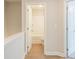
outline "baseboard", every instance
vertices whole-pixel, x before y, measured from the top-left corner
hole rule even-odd
[[[26,53],[24,53],[23,58],[24,59],[25,59]]]
[[[75,52],[73,52],[68,56],[71,57],[73,59],[75,59]]]
[[[32,37],[32,43],[35,44],[42,44],[42,42],[43,38],[40,36],[36,36],[38,37]]]
[[[65,56],[64,52],[54,51],[56,52],[45,52],[45,55],[49,55],[52,56],[50,55],[55,56],[65,57]]]

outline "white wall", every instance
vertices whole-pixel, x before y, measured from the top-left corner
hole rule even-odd
[[[4,52],[5,50],[4,55],[5,59],[24,59],[25,55],[25,53],[27,53],[25,49],[26,49],[25,46],[26,44],[24,43],[26,43],[24,39],[25,39],[25,33],[20,31],[22,31],[21,28],[22,30],[21,24],[22,26],[22,22],[21,15],[22,17],[21,12],[21,2],[20,1],[16,1],[12,0],[14,1],[5,1],[5,7],[4,5],[5,10],[4,8],[5,14],[5,18],[4,16],[5,19],[4,20],[5,24],[4,22],[5,34],[4,32],[5,36],[5,40],[4,44],[5,42],[4,48]]]
[[[4,58],[7,59],[24,59],[25,55],[23,54],[25,54],[24,49],[25,48],[24,45],[24,33],[20,32],[20,33],[10,36],[7,38],[6,39],[4,47],[4,52],[5,50],[4,54]]]
[[[45,8],[39,7],[37,8],[32,8],[32,29],[33,33],[32,31],[32,36],[43,36],[44,32],[44,13],[43,9]]]
[[[44,36],[44,7],[38,7],[41,5],[36,5],[32,7],[32,43],[35,44],[41,44],[43,39],[45,38],[43,38]],[[35,6],[36,6],[36,7],[35,8]]]
[[[46,3],[46,20],[45,31],[45,35],[44,46],[45,44],[44,49],[44,53],[47,55],[55,55],[64,56],[64,51],[65,53],[64,48],[64,42],[65,38],[64,40],[65,29],[64,26],[65,28],[64,21],[64,0],[49,0],[51,1],[47,0],[36,0],[38,1],[34,0],[27,0],[27,3],[30,4],[38,3],[38,4],[42,3],[40,4],[45,3]]]
[[[11,35],[15,34],[19,32],[21,32],[21,27],[22,29],[21,24],[22,26],[21,21],[21,2],[5,2],[6,6],[5,4],[5,27],[4,25],[5,29],[5,38]]]
[[[47,27],[46,30],[47,28],[46,33],[46,37],[47,35],[45,42],[45,50],[47,51],[45,51],[47,55],[49,54],[52,55],[56,55],[54,54],[62,56],[64,55],[64,13],[63,15],[64,11],[63,12],[64,9],[63,4],[64,6],[63,2],[64,4],[63,0],[59,1],[57,0],[53,0],[53,1],[48,3],[47,8],[47,21],[46,19],[47,23]]]

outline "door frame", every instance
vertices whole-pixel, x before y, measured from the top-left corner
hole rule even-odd
[[[65,53],[65,57],[68,57],[68,2],[73,1],[71,0],[64,0],[64,9],[65,13],[64,11],[65,16],[64,14],[65,26],[65,32],[64,37],[65,35],[64,42],[64,47],[65,45],[64,49]]]
[[[31,17],[32,17],[32,14],[29,14],[29,12],[30,10],[32,11],[32,9],[28,9],[32,7],[30,5],[26,5],[26,25],[25,25],[25,28],[26,28],[26,34],[27,36],[31,36],[31,37],[28,37],[26,38],[27,40],[26,42],[27,42],[27,44],[26,44],[27,53],[29,53],[30,50],[32,45],[31,44],[33,43],[31,41],[32,40],[32,36],[28,34],[31,34],[31,30],[32,30],[31,27],[29,27],[32,24],[32,22],[30,22],[30,19],[31,19],[31,21],[32,21],[32,18]],[[30,42],[31,44],[28,45],[28,43],[30,38]],[[28,19],[27,19],[27,14],[29,14],[28,16]],[[29,17],[29,15],[31,15],[31,17]],[[28,21],[28,24],[27,24]],[[32,13],[32,12],[31,12]],[[30,23],[31,23],[31,24]]]
[[[68,1],[64,0],[64,57],[67,57],[67,6],[66,2]]]
[[[66,35],[67,41],[66,39],[67,51],[66,49],[67,53],[67,57],[69,57],[68,52],[69,48],[68,50],[68,4],[71,2],[75,2],[75,0],[69,0],[67,1],[66,2]],[[74,37],[74,39],[75,39],[75,38]]]
[[[26,6],[37,5],[43,5],[44,7],[44,37],[43,35],[44,41],[45,41],[46,37],[46,27],[47,29],[46,24],[47,26],[46,17],[46,3],[31,3],[27,4],[26,2]],[[45,42],[42,43],[44,43],[43,45],[45,46],[45,43]],[[45,52],[44,50],[44,55],[45,53]],[[26,25],[25,27],[27,27]],[[43,49],[45,50],[45,48]]]

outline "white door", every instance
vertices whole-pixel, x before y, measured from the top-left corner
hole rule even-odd
[[[31,48],[32,44],[32,37],[31,32],[32,34],[31,30],[32,32],[32,11],[31,6],[26,6],[26,35],[27,41],[26,46],[27,44],[26,49],[27,47],[27,52],[29,52]]]
[[[75,21],[74,16],[75,18],[74,13],[74,1],[70,1],[69,3],[68,1],[68,56],[70,57],[74,57],[75,55],[75,32],[74,34],[75,30]]]

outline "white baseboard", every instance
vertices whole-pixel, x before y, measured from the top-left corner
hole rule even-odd
[[[43,37],[39,36],[35,36],[37,37],[32,37],[32,43],[35,44],[42,44]]]
[[[24,53],[23,59],[25,59],[26,53]]]
[[[75,59],[75,52],[73,52],[68,56],[71,57],[73,59]]]
[[[29,55],[28,54],[26,51],[23,56],[23,59],[25,59],[25,56]]]
[[[61,57],[65,57],[65,56],[64,52],[54,51],[56,52],[45,52],[45,55],[49,55],[52,56],[50,55],[55,56],[53,55],[57,56],[56,55]]]

